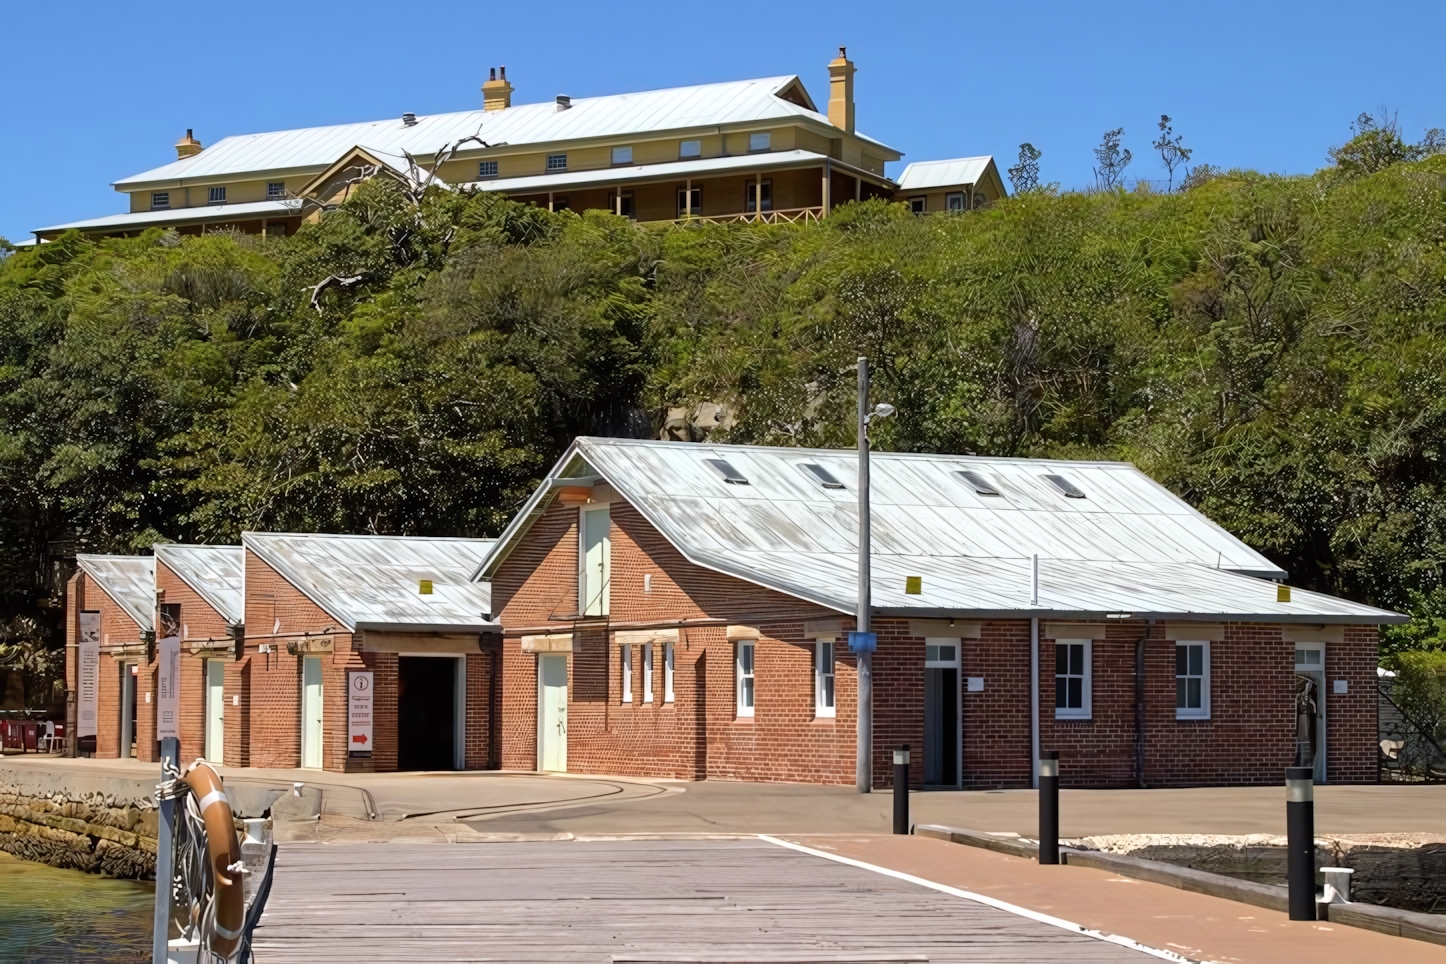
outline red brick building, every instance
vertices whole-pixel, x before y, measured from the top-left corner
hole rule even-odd
[[[914,748],[911,778],[915,785],[973,788],[1029,786],[1039,749],[1058,749],[1065,785],[1104,786],[1275,783],[1300,754],[1328,782],[1374,782],[1376,626],[1403,616],[1278,584],[1286,574],[1130,465],[879,453],[873,458],[874,783],[891,781],[890,750],[903,742]],[[501,622],[499,759],[503,768],[849,784],[855,780],[856,672],[844,635],[853,625],[857,522],[854,453],[583,438],[560,460],[476,574],[492,584],[492,616]]]
[[[67,726],[76,752],[101,758],[136,757],[146,760],[154,759],[154,668],[150,646],[153,636],[154,604],[154,559],[150,556],[77,555],[78,567],[67,588],[66,641],[67,687],[78,695]],[[94,676],[80,686],[80,656],[82,635],[91,634],[96,647]]]

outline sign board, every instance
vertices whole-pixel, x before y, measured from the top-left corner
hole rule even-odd
[[[84,611],[79,614],[79,636],[77,658],[77,737],[93,737],[97,735],[98,706],[98,679],[101,615],[98,611]]]
[[[291,655],[300,655],[322,653],[332,653],[334,649],[334,636],[317,636],[286,642],[287,652]]]
[[[873,632],[851,631],[847,633],[849,650],[856,653],[865,652],[874,652],[877,647],[877,634]]]
[[[180,604],[160,604],[159,611],[157,653],[158,671],[156,733],[157,739],[179,738],[179,697],[181,642]]]
[[[372,753],[374,673],[370,671],[348,671],[348,754],[353,757],[370,757]]]

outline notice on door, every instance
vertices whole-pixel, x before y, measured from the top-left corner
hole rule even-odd
[[[349,757],[368,758],[372,755],[374,674],[370,671],[349,671],[348,676],[348,745]]]
[[[179,604],[162,604],[159,608],[159,638],[157,644],[158,676],[157,691],[157,723],[156,735],[158,739],[179,738],[179,702],[181,629]]]
[[[94,611],[86,611],[79,614],[79,638],[77,659],[78,679],[76,737],[93,737],[97,736],[99,650],[101,613]]]

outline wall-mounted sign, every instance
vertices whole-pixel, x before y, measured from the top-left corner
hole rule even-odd
[[[179,697],[181,642],[180,604],[163,604],[158,607],[159,612],[157,650],[158,669],[156,735],[158,739],[179,738]]]
[[[292,655],[297,655],[321,653],[330,653],[334,651],[334,636],[317,636],[286,642],[287,652]]]
[[[877,648],[877,634],[873,632],[851,631],[847,633],[849,650],[856,653],[865,652],[874,652]]]
[[[77,659],[77,737],[93,737],[97,735],[98,706],[98,680],[101,615],[98,611],[84,611],[79,614],[79,635]]]
[[[374,674],[370,671],[348,671],[348,750],[351,757],[367,758],[372,755]]]

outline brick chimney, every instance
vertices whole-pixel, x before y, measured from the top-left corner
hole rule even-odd
[[[178,159],[184,159],[200,153],[203,149],[203,145],[193,137],[193,129],[187,129],[185,136],[175,144]]]
[[[483,95],[484,110],[490,112],[508,109],[511,105],[511,95],[514,89],[506,80],[505,66],[491,69],[489,78],[481,87]]]
[[[828,119],[834,126],[851,134],[855,131],[854,83],[855,65],[847,59],[845,47],[839,46],[839,56],[828,64],[830,79],[830,96],[828,104]]]

